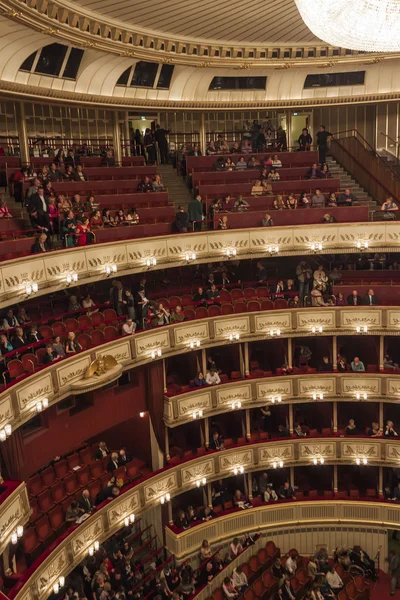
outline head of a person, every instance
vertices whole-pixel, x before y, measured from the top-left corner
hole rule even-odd
[[[113,497],[117,497],[120,493],[120,491],[118,487],[117,486],[113,486],[112,489],[112,495]]]
[[[75,333],[73,332],[69,332],[68,335],[68,340],[70,341],[74,341],[75,339]]]
[[[354,419],[349,419],[349,422],[348,423],[350,427],[354,427],[355,423]]]
[[[46,354],[51,355],[52,355],[52,351],[53,349],[52,344],[47,344],[46,347]]]
[[[368,294],[372,296],[374,295],[374,291],[371,287],[368,291]]]
[[[21,337],[22,339],[23,335],[23,329],[20,327],[16,327],[15,332],[17,337]]]
[[[197,375],[197,378],[201,380],[202,379],[204,379],[204,375],[203,372],[199,371]]]
[[[351,194],[351,190],[348,188],[345,189],[345,194],[348,196],[352,195]]]
[[[323,358],[323,362],[326,364],[330,363],[329,362],[329,358],[328,356],[324,356]]]
[[[356,365],[357,364],[361,361],[360,360],[358,356],[355,356],[353,361]]]
[[[284,489],[289,489],[289,483],[290,482],[286,481],[284,483]]]
[[[325,131],[325,126],[323,125],[321,125],[319,129],[321,133],[322,132]]]

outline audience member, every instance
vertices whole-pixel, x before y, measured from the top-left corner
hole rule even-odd
[[[365,372],[365,370],[364,363],[356,356],[351,363],[351,368],[353,372]]]
[[[346,435],[358,435],[358,430],[356,425],[354,419],[349,419],[348,425],[346,427],[345,431]]]
[[[374,289],[370,288],[363,298],[363,305],[368,306],[374,306],[379,304],[378,300],[374,293]]]
[[[282,499],[296,499],[295,493],[292,487],[288,481],[287,481],[279,488],[278,493],[278,497]]]

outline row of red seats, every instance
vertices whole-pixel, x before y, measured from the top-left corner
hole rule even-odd
[[[264,301],[270,298],[271,294],[266,286],[260,286],[256,287],[247,287],[243,289],[239,288],[233,288],[229,291],[226,289],[218,289],[220,303],[233,303],[237,301],[246,301],[255,300]],[[161,302],[166,308],[173,309],[180,304],[183,308],[190,307],[194,307],[196,303],[194,302],[192,294],[184,293],[181,296],[175,295],[168,298],[164,297],[160,297],[156,302]],[[276,299],[277,304],[275,305],[273,301],[269,300],[268,309],[287,308],[288,305],[286,300],[282,299]]]

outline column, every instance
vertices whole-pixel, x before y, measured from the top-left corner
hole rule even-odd
[[[333,430],[335,434],[337,433],[338,429],[337,409],[338,405],[336,401],[334,401],[333,404]]]
[[[166,460],[169,461],[170,459],[169,439],[169,430],[167,426],[165,426],[165,450]]]
[[[290,472],[289,479],[291,488],[292,487],[294,487],[295,483],[295,479],[294,474],[295,476],[295,470],[293,466],[291,466],[290,468]]]
[[[292,368],[293,366],[293,343],[292,338],[288,338],[287,343],[287,361],[288,367]]]
[[[379,351],[379,370],[382,371],[383,371],[384,367],[384,336],[382,335],[380,336]]]
[[[251,426],[250,413],[250,409],[246,409],[245,412],[246,431],[246,439],[249,440],[251,439]]]
[[[252,474],[250,471],[247,475],[248,496],[248,498],[251,500],[253,498],[252,493]]]
[[[21,163],[22,167],[30,165],[30,160],[28,138],[25,113],[24,102],[16,103],[17,119],[17,129],[19,138],[19,142]]]
[[[207,370],[207,362],[206,349],[202,349],[201,351],[202,361],[202,370],[205,377]]]
[[[202,111],[201,116],[200,137],[200,149],[203,155],[205,155],[206,151],[207,144],[205,126],[205,115]]]
[[[167,503],[168,519],[170,525],[173,525],[173,517],[172,508],[172,504],[173,503],[169,502]]]
[[[378,484],[378,493],[379,497],[382,497],[383,495],[383,467],[381,466],[379,467]]]
[[[163,369],[163,373],[164,389],[164,393],[167,393],[167,386],[166,369],[166,363],[165,359],[162,359]]]
[[[120,127],[118,115],[118,111],[113,111],[113,135],[114,153],[114,157],[116,166],[121,166],[122,162],[121,143]]]
[[[200,430],[200,434],[201,446],[204,446],[205,444],[205,439],[204,434],[203,423],[200,419],[199,424]]]
[[[243,353],[242,344],[239,344],[238,347],[239,351],[240,369],[241,377],[244,377],[245,375],[245,362]]]
[[[205,446],[208,450],[209,445],[209,441],[210,437],[209,432],[209,420],[207,416],[204,420],[204,430],[205,442]]]
[[[332,354],[333,352],[332,358],[333,370],[336,371],[337,369],[337,336],[333,336],[333,343]]]
[[[245,342],[244,347],[244,364],[245,374],[247,378],[250,374],[249,367],[249,351],[248,342]]]
[[[208,483],[207,486],[207,497],[208,505],[211,509],[212,507],[212,484]]]
[[[290,434],[293,434],[294,427],[293,420],[293,405],[291,404],[289,404],[289,428]]]
[[[384,430],[384,403],[381,401],[379,404],[379,425],[383,432]]]
[[[338,467],[335,463],[334,467],[333,484],[334,489],[334,493],[335,495],[338,491]]]
[[[248,484],[249,478],[249,474],[250,476],[250,482],[251,480],[251,475],[249,472],[246,476],[246,474],[243,475],[243,479],[244,491],[245,496],[249,498],[249,493],[250,493]],[[252,487],[250,484],[250,491]]]

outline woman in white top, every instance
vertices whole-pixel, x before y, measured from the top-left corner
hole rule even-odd
[[[90,294],[88,293],[86,297],[83,299],[82,303],[82,307],[86,309],[90,309],[90,308],[95,306],[95,304],[91,298]],[[89,316],[90,316],[96,312],[98,312],[98,309],[94,309],[96,310],[88,310],[86,314]]]
[[[274,154],[272,158],[271,164],[273,168],[278,168],[282,167],[282,163],[277,154]]]
[[[319,265],[318,269],[314,271],[313,277],[314,281],[314,287],[319,287],[324,293],[327,289],[328,283],[328,277],[325,272],[324,269],[323,265]]]

